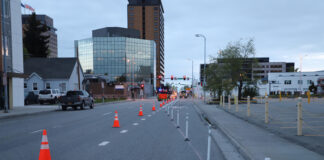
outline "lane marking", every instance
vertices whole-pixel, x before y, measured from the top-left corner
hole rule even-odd
[[[97,145],[101,147],[104,146],[105,146],[111,142],[108,141],[104,141],[100,143]]]
[[[53,126],[53,128],[61,128],[63,126],[61,125],[55,125],[57,126]]]
[[[143,118],[140,120],[144,120],[143,121],[147,119]]]
[[[139,123],[133,123],[134,127],[135,126],[139,125]]]
[[[43,131],[44,130],[38,130],[31,132],[31,134],[36,133]]]
[[[148,117],[151,117],[153,115],[148,115]]]
[[[121,134],[126,133],[129,131],[127,130],[123,130],[119,133],[123,133]]]
[[[105,116],[111,114],[113,112],[109,112],[104,114],[102,115]]]

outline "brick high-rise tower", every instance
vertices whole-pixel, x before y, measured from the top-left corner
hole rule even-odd
[[[140,31],[140,36],[142,39],[153,40],[156,42],[156,75],[164,77],[164,20],[164,15],[163,17],[164,11],[163,6],[161,0],[129,0],[128,9],[128,28],[136,29]],[[157,83],[157,87],[160,87],[161,82],[158,79]]]

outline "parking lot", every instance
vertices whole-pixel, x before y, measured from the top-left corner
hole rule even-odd
[[[307,103],[307,99],[302,99],[302,115],[303,121],[302,126],[303,136],[297,136],[297,105],[298,99],[282,99],[281,103],[278,99],[269,99],[269,122],[267,125],[265,122],[265,100],[258,99],[258,104],[251,104],[250,109],[250,116],[247,116],[247,104],[242,104],[238,105],[238,112],[236,112],[236,106],[232,104],[230,110],[227,102],[223,107],[218,105],[217,106],[231,113],[236,116],[248,121],[249,122],[264,128],[270,131],[294,142],[300,144],[317,152],[324,153],[324,99],[312,98],[310,104]]]

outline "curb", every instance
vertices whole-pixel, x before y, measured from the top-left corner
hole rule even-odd
[[[235,147],[239,153],[243,156],[244,159],[249,160],[254,160],[254,159],[251,153],[241,144],[235,139],[227,129],[216,121],[212,119],[209,118],[208,114],[206,114],[206,112],[202,110],[198,104],[194,101],[193,102],[199,109],[209,121],[211,121],[213,125],[219,129],[229,140]]]
[[[11,115],[0,117],[0,120],[5,119],[9,119],[13,118],[22,117],[34,115],[38,115],[40,114],[52,112],[58,111],[61,109],[54,108],[56,109],[41,111],[29,113],[26,113]],[[111,102],[101,103],[94,106],[101,106],[109,104],[115,104],[119,103],[132,102],[129,100],[125,100],[123,101],[119,101]]]
[[[8,119],[22,117],[27,116],[36,115],[44,113],[55,112],[53,111],[58,111],[58,109],[54,109],[52,110],[48,110],[36,112],[30,113],[25,113],[13,115],[11,115],[0,117],[0,120],[4,119]]]

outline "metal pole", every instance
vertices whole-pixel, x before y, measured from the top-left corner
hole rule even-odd
[[[5,4],[4,0],[2,0],[2,27],[3,43],[3,61],[3,73],[2,78],[7,82],[2,84],[4,85],[4,113],[9,113],[8,104],[8,88],[7,84],[8,84],[7,79],[7,65],[6,61],[7,51],[7,45],[5,33],[6,33],[5,26]]]
[[[171,121],[173,121],[174,120],[173,115],[173,106],[171,109]]]
[[[302,136],[302,121],[303,123],[302,114],[302,99],[300,96],[298,99],[298,106],[297,121],[297,134],[298,136]]]
[[[225,107],[225,96],[223,96],[223,102],[222,102],[224,109]]]
[[[208,139],[207,154],[207,160],[210,160],[210,156],[211,142],[211,125],[209,125],[208,128]]]
[[[219,104],[220,103],[219,105],[222,106],[222,96],[220,96]]]
[[[167,106],[167,115],[170,116],[169,106]]]
[[[230,111],[231,107],[231,97],[232,96],[228,95],[228,108]]]
[[[177,128],[180,128],[179,119],[179,111],[180,109],[178,107],[177,112]]]
[[[192,98],[194,98],[194,93],[193,89],[194,85],[194,80],[193,82],[194,78],[193,72],[194,68],[194,62],[192,59],[192,79],[191,77],[192,81],[192,88],[191,86],[192,90]]]
[[[186,130],[185,141],[189,141],[188,133],[189,121],[188,123],[189,118],[189,114],[187,112],[186,114]]]
[[[239,110],[239,109],[238,106],[239,108],[238,103],[238,97],[236,95],[235,98],[236,112],[240,111]]]
[[[207,37],[203,36],[204,40],[204,84],[203,85],[205,89],[206,83],[206,38]],[[206,103],[206,92],[204,88],[204,103]]]
[[[248,96],[247,99],[247,115],[249,118],[250,114],[250,96]]]
[[[264,97],[266,98],[265,107],[265,123],[268,124],[269,122],[269,105],[268,96]]]

